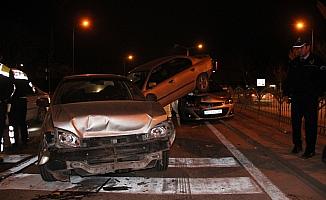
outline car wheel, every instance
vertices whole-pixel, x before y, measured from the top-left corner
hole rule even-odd
[[[159,171],[163,171],[167,170],[169,162],[169,151],[163,151],[162,154],[162,159],[157,161],[156,166],[156,170]]]
[[[49,169],[48,168],[48,163],[46,163],[42,165],[39,165],[39,169],[41,176],[44,181],[52,182],[53,181],[57,181],[57,179],[51,174]],[[45,143],[44,139],[40,144],[39,147],[39,151],[38,156],[40,160],[41,157],[41,152],[43,151]]]
[[[209,85],[208,82],[209,84],[208,75],[206,73],[202,73],[197,77],[196,84],[196,89],[200,92],[206,92],[208,89]]]
[[[43,180],[49,182],[58,181],[58,179],[57,179],[51,174],[49,169],[48,168],[48,164],[46,163],[47,164],[40,165],[39,168],[40,173]]]

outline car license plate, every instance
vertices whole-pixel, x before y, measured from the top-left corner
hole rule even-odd
[[[204,113],[205,115],[216,114],[221,114],[222,113],[222,109],[219,109],[215,110],[205,110]]]

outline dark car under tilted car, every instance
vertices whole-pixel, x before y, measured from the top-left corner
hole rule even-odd
[[[214,81],[210,79],[209,84],[209,88],[208,92],[200,93],[190,93],[179,100],[178,103],[179,115],[183,121],[194,120],[215,119],[228,118],[234,116],[234,104],[230,93]]]

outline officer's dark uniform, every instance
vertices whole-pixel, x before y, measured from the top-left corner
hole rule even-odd
[[[15,83],[16,89],[13,96],[12,96],[10,113],[9,114],[9,118],[10,126],[11,124],[14,128],[14,132],[15,142],[14,146],[18,146],[16,145],[21,141],[22,144],[26,144],[28,140],[28,133],[26,120],[27,108],[27,101],[26,96],[28,93],[28,88],[25,87],[28,86],[28,83],[22,83],[27,81],[25,80],[20,80],[15,79]],[[19,135],[21,136],[20,140],[19,139]]]
[[[0,75],[0,142],[1,142],[5,128],[6,115],[7,111],[7,105],[10,99],[10,98],[14,91],[13,75],[9,68],[4,65],[0,63],[1,72]]]
[[[315,153],[315,148],[317,137],[318,104],[318,97],[323,95],[325,91],[325,65],[320,59],[311,53],[306,59],[298,57],[291,61],[289,66],[288,75],[284,84],[284,95],[291,97],[291,114],[293,138],[294,147],[292,151],[293,153],[297,153],[302,150],[301,129],[303,116],[305,120],[306,144],[306,148],[302,157],[307,158],[312,157]]]

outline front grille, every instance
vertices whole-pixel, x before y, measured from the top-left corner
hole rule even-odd
[[[132,135],[118,136],[102,137],[90,138],[82,139],[81,142],[81,146],[84,147],[91,147],[110,146],[116,144],[121,144],[136,143],[143,142],[145,137],[145,134],[138,134],[136,135]]]
[[[110,138],[91,138],[83,141],[87,144],[90,145],[102,144],[102,146],[90,147],[85,147],[73,149],[57,149],[52,152],[53,157],[55,160],[74,161],[85,161],[90,164],[102,163],[106,163],[126,161],[134,161],[139,160],[143,158],[145,154],[166,150],[168,149],[168,139],[161,139],[139,142],[140,138],[132,136],[131,137],[123,137],[119,136],[114,139],[121,139],[119,143],[115,143],[110,140]],[[122,140],[124,138],[127,140]]]
[[[201,102],[200,105],[204,107],[209,107],[209,108],[221,106],[223,105],[223,102],[207,103],[209,102]]]

